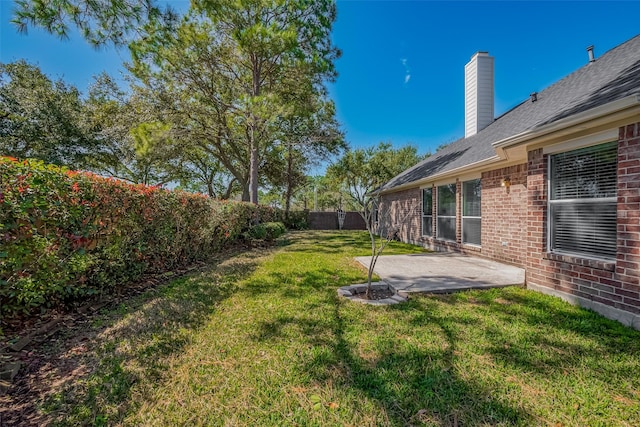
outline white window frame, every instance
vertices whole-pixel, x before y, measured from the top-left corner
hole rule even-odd
[[[436,186],[437,202],[437,208],[435,213],[436,221],[436,238],[445,241],[456,242],[457,230],[457,196],[456,198],[457,190],[457,185],[454,181],[454,183],[443,184]],[[440,194],[439,189],[440,187],[451,186],[451,185],[455,187],[454,194],[454,198],[455,202],[454,207],[454,215],[439,215],[438,211],[440,207]],[[452,240],[448,238],[440,236],[440,228],[438,224],[439,218],[453,218],[454,226],[454,236]]]
[[[552,149],[544,152],[548,153],[547,166],[547,222],[546,226],[547,234],[546,244],[547,252],[562,255],[566,255],[581,258],[612,262],[615,261],[615,255],[611,256],[600,256],[583,252],[570,251],[554,248],[552,206],[565,203],[587,204],[591,205],[604,204],[608,205],[612,204],[617,205],[617,195],[612,197],[562,199],[552,200],[552,185],[553,159],[554,155],[573,151],[592,146],[616,142],[615,140],[601,141],[602,135],[610,136],[611,132],[603,133],[599,137],[599,139],[591,138],[581,145],[580,140],[573,141],[571,144],[562,145],[562,149]]]
[[[480,219],[480,236],[482,236],[482,224],[481,220],[482,216],[464,216],[465,197],[465,193],[464,188],[465,183],[473,181],[479,181],[480,185],[480,188],[482,188],[482,182],[480,178],[476,178],[474,179],[470,179],[466,181],[462,182],[461,187],[462,192],[461,197],[461,204],[462,202],[461,211],[461,216],[462,220],[461,223],[462,231],[461,235],[462,243],[466,245],[470,245],[474,246],[481,247],[481,243],[465,242],[464,237],[465,219]],[[482,203],[482,189],[480,192],[480,203]]]
[[[423,187],[421,190],[422,203],[421,208],[422,213],[421,218],[421,235],[425,237],[433,237],[434,233],[433,232],[433,221],[434,216],[433,207],[433,187]],[[424,198],[425,190],[431,191],[431,215],[425,215],[424,210]],[[425,233],[424,224],[425,218],[431,217],[431,226],[427,233]]]

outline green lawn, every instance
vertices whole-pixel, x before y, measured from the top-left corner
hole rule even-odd
[[[640,333],[554,298],[516,288],[412,298],[408,303],[389,307],[373,307],[338,299],[336,287],[363,281],[367,274],[351,258],[368,253],[368,239],[366,233],[305,232],[290,234],[280,247],[228,257],[204,272],[187,277],[143,295],[95,320],[93,327],[100,331],[83,357],[86,372],[44,400],[40,410],[60,424],[310,426],[467,425],[640,426]],[[415,252],[418,248],[394,243],[384,254]]]

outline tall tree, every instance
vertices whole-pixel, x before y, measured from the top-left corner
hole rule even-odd
[[[317,175],[319,176],[307,176],[295,198],[295,202],[293,206],[297,209],[325,211],[326,210],[332,210],[334,211],[339,209],[350,210],[351,206],[345,204],[341,197],[339,189],[332,180],[325,176]]]
[[[26,32],[30,26],[39,27],[62,38],[68,38],[71,26],[76,27],[87,41],[93,45],[98,46],[110,43],[117,45],[124,45],[136,30],[148,21],[169,20],[175,19],[175,13],[168,7],[160,8],[154,0],[57,0],[53,1],[31,0],[16,0],[16,7],[12,21],[17,27],[19,31]]]
[[[267,159],[265,171],[271,185],[284,187],[283,204],[286,213],[290,210],[294,195],[307,184],[306,177],[309,173],[308,168],[328,160],[346,149],[346,143],[335,117],[334,103],[323,99],[316,99],[306,109],[302,108],[276,121],[275,125],[277,129],[278,137],[276,148]]]
[[[232,80],[226,73],[236,73],[227,65],[231,51],[221,41],[211,23],[200,19],[192,13],[173,29],[149,24],[145,30],[148,36],[132,45],[133,63],[130,70],[139,78],[139,92],[151,103],[157,105],[166,121],[172,125],[172,134],[175,140],[183,142],[188,141],[195,152],[211,156],[224,166],[243,190],[243,200],[249,200],[248,182],[249,174],[247,149],[243,143],[242,126],[234,117],[232,112],[240,95]]]
[[[78,168],[84,167],[87,156],[95,147],[95,142],[88,134],[83,122],[83,103],[77,89],[61,80],[53,81],[36,66],[22,60],[12,63],[0,64],[0,153],[21,158],[36,158],[48,162]]]
[[[86,122],[93,138],[99,143],[90,154],[88,167],[92,170],[134,183],[161,185],[178,180],[184,176],[179,159],[182,150],[172,138],[170,125],[163,122],[161,116],[155,107],[134,91],[124,91],[107,74],[101,74],[96,80],[89,90],[89,95],[85,105]]]
[[[228,199],[242,191],[238,182],[226,169],[218,159],[202,148],[198,142],[188,141],[183,141],[179,144],[180,150],[176,167],[180,177],[179,182],[183,188],[191,191],[195,191],[207,194],[213,198],[224,199]]]
[[[30,26],[38,26],[66,38],[72,25],[80,29],[87,40],[96,45],[107,43],[121,44],[133,37],[138,41],[130,44],[133,60],[132,71],[156,98],[153,103],[162,104],[170,114],[171,134],[181,143],[186,140],[200,144],[198,152],[215,159],[227,169],[243,190],[243,198],[258,203],[259,168],[264,165],[266,152],[274,153],[273,145],[280,140],[274,123],[291,114],[307,100],[290,94],[299,86],[311,97],[323,97],[326,93],[324,84],[336,77],[333,62],[340,52],[332,46],[330,34],[335,15],[335,3],[330,0],[193,0],[188,14],[181,20],[168,8],[162,8],[153,0],[138,2],[127,0],[108,1],[64,0],[49,2],[18,0],[14,22],[23,30]],[[294,155],[293,143],[287,140],[291,170],[288,181],[293,183],[293,161],[307,157]]]
[[[248,200],[258,202],[259,167],[266,152],[277,139],[273,129],[273,124],[294,109],[297,102],[295,98],[286,99],[294,75],[298,84],[311,88],[317,94],[323,91],[325,82],[335,77],[333,61],[339,53],[331,44],[330,33],[335,14],[335,4],[329,0],[309,2],[302,0],[233,0],[209,1],[193,1],[193,10],[174,28],[151,24],[146,27],[146,36],[132,46],[134,63],[132,70],[147,86],[160,85],[183,95],[171,98],[191,103],[190,116],[183,120],[183,129],[189,131],[197,129],[208,135],[209,148],[239,181],[246,181]],[[241,166],[235,160],[242,158]]]
[[[343,191],[360,209],[364,215],[369,215],[374,212],[372,208],[377,198],[376,189],[403,171],[413,166],[427,156],[418,154],[417,147],[410,145],[404,146],[396,149],[389,143],[380,142],[377,146],[357,149],[349,151],[335,163],[329,166],[327,170],[327,177],[340,185]],[[371,217],[368,217],[364,220],[370,222]]]

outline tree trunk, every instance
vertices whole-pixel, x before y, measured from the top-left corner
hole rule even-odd
[[[252,112],[249,132],[250,144],[250,175],[249,179],[250,197],[250,202],[258,205],[258,163],[259,159],[258,144],[256,140],[257,118]],[[261,83],[261,64],[257,56],[252,55],[252,60],[253,81],[252,96],[256,97],[260,96]]]
[[[293,190],[294,182],[293,184],[292,169],[293,158],[292,153],[292,145],[288,143],[287,170],[287,179],[286,181],[287,185],[285,197],[285,214],[288,214],[290,210],[291,201]]]
[[[367,230],[369,234],[371,243],[371,257],[370,264],[368,270],[368,279],[366,293],[365,295],[367,299],[371,299],[372,281],[372,277],[375,264],[376,256],[376,241],[372,227],[367,223]],[[367,222],[367,216],[371,216],[366,214],[362,216]]]
[[[233,185],[236,180],[235,176],[234,178],[232,178],[227,187],[226,191],[222,197],[223,199],[228,200],[231,196],[231,194],[233,190]]]
[[[258,204],[258,149],[257,144],[255,140],[254,134],[254,130],[252,128],[251,133],[251,140],[250,163],[250,177],[249,181],[250,199],[250,203]]]

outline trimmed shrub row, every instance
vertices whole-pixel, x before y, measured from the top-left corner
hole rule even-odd
[[[12,158],[0,157],[0,316],[21,311],[28,312],[42,306],[51,306],[85,296],[108,291],[140,278],[144,273],[161,273],[203,259],[240,239],[255,224],[282,221],[282,213],[272,208],[245,203],[213,200],[201,195],[127,183],[86,173],[80,173],[35,161],[19,162]]]
[[[273,241],[284,234],[285,234],[286,230],[285,225],[281,222],[265,222],[267,223],[262,223],[252,226],[246,234],[246,239],[255,239],[260,240]]]
[[[287,229],[292,230],[304,230],[309,229],[309,210],[301,210],[299,211],[290,211],[286,213],[283,220],[285,225]]]

